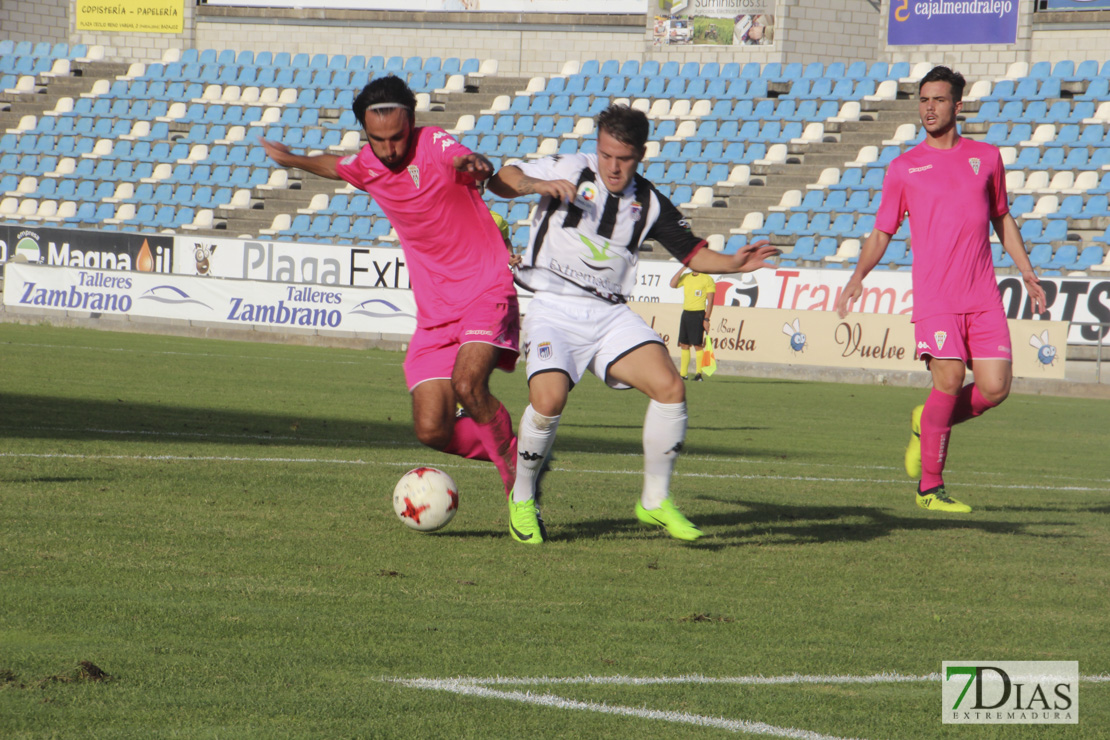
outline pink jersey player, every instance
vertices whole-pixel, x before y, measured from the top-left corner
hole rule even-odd
[[[341,178],[371,195],[383,208],[400,239],[418,306],[418,326],[435,327],[457,319],[471,304],[493,298],[502,302],[516,296],[503,239],[478,191],[473,175],[455,170],[454,157],[468,157],[474,154],[441,128],[417,126],[408,158],[395,170],[382,163],[368,143],[358,154],[340,159],[336,169]]]
[[[476,183],[494,174],[491,162],[458,143],[441,128],[415,126],[415,96],[402,79],[390,75],[369,82],[351,105],[367,136],[368,144],[357,154],[342,158],[334,155],[297,156],[279,142],[261,141],[269,156],[280,166],[299,168],[323,177],[348,182],[374,196],[400,237],[418,309],[417,328],[406,355],[404,370],[413,401],[414,429],[419,440],[430,447],[469,458],[489,460],[496,464],[508,496],[515,478],[516,442],[507,410],[489,391],[488,379],[495,366],[512,371],[519,353],[519,313],[504,241],[478,191]],[[456,418],[457,403],[467,414]]]
[[[923,142],[895,159],[888,168],[875,227],[862,249],[856,269],[837,302],[838,313],[844,318],[862,293],[862,279],[878,264],[903,219],[909,217],[913,256],[914,324],[917,355],[926,361],[934,386],[925,403],[911,412],[911,439],[904,456],[908,476],[920,479],[915,500],[921,508],[954,513],[969,513],[972,507],[948,497],[942,475],[952,426],[984,413],[1007,398],[1012,378],[1011,349],[1008,325],[994,273],[989,233],[992,226],[1023,278],[1036,311],[1044,311],[1045,296],[1026,253],[1018,225],[1009,213],[1001,155],[995,146],[960,137],[955,124],[966,80],[946,67],[935,67],[922,79],[919,88],[919,113],[926,136]],[[964,385],[967,367],[974,369],[974,383]]]
[[[874,228],[889,234],[896,233],[905,216],[909,215],[913,253],[912,273],[914,292],[913,320],[917,322],[936,314],[971,313],[991,310],[1000,305],[1000,295],[995,277],[989,239],[992,220],[1000,218],[1009,212],[1003,163],[998,149],[992,145],[960,137],[952,149],[939,149],[925,141],[896,158],[888,168]]]

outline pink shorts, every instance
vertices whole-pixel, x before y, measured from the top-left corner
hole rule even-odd
[[[996,359],[1012,361],[1012,353],[1009,329],[1006,317],[1000,306],[998,310],[964,314],[938,314],[914,323],[917,358],[958,359],[966,365],[975,360],[989,360]]]
[[[514,371],[519,352],[520,319],[517,299],[514,295],[497,301],[477,302],[470,306],[466,316],[457,321],[428,328],[417,328],[410,343],[403,366],[409,391],[429,379],[451,379],[459,347],[472,341],[490,344],[503,349],[497,367],[508,372]]]

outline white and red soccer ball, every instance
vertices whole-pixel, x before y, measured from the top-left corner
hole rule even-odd
[[[409,527],[421,531],[434,531],[446,526],[458,511],[459,498],[457,485],[447,473],[431,467],[420,467],[412,470],[403,475],[396,485],[393,496],[394,509],[399,518]]]

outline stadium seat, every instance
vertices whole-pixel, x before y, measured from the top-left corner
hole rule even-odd
[[[1103,262],[1104,256],[1103,248],[1098,245],[1089,245],[1083,249],[1074,262],[1063,266],[1062,269],[1070,271],[1086,271]]]

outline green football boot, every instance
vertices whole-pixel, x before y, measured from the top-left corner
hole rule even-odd
[[[920,405],[913,409],[911,416],[911,437],[905,452],[905,469],[910,478],[920,480],[922,473],[920,433],[921,433],[921,418],[924,406]]]
[[[916,493],[916,502],[920,508],[951,513],[971,513],[972,507],[948,497],[943,484],[924,492]]]
[[[659,508],[649,510],[644,508],[641,502],[636,503],[635,510],[637,518],[643,523],[656,526],[664,527],[671,536],[677,539],[688,541],[692,541],[701,537],[703,533],[698,527],[693,524],[679,511],[670,498],[665,498]]]
[[[514,540],[529,545],[538,545],[543,543],[546,535],[541,517],[535,499],[519,502],[515,502],[510,499],[509,503],[510,517],[510,533]]]

